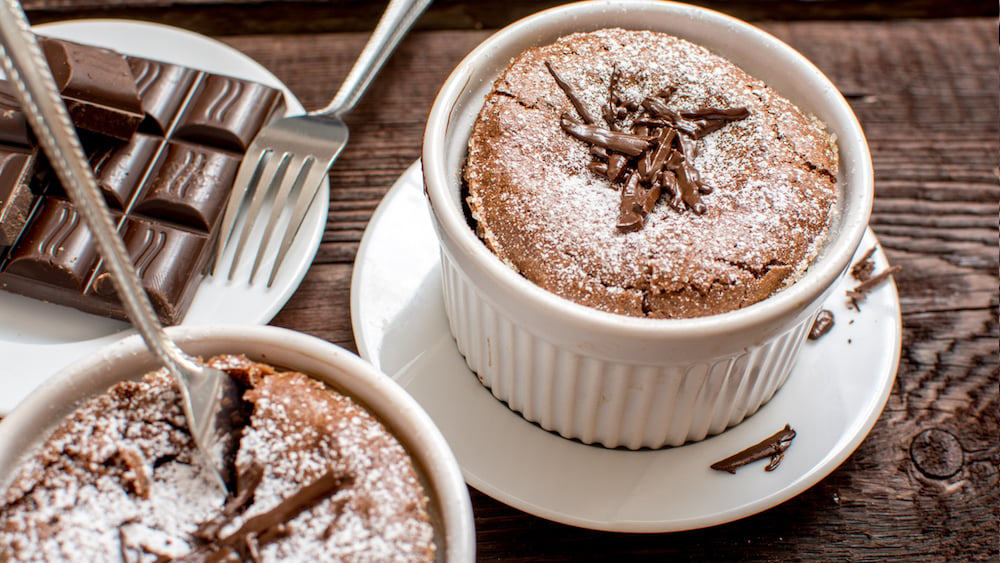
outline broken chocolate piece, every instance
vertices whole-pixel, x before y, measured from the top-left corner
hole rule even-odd
[[[24,113],[21,108],[11,83],[5,80],[0,80],[0,144],[29,148],[35,143]]]
[[[74,125],[79,128],[126,140],[134,134],[143,118],[143,111],[133,75],[123,55],[108,49],[42,37],[41,45]]]
[[[562,118],[561,125],[566,132],[583,141],[595,144],[605,149],[631,156],[638,156],[650,146],[649,140],[638,136],[623,132],[609,130],[601,127],[573,122],[566,118]]]
[[[545,65],[548,70],[555,80],[557,84],[563,91],[574,107],[581,118],[586,124],[593,125],[597,123],[597,119],[593,117],[571,85],[563,79],[549,62],[545,61]]]
[[[23,152],[12,148],[0,147],[0,252],[14,243],[25,225],[35,199],[29,184],[34,168],[35,154]]]
[[[716,470],[724,471],[734,474],[739,467],[766,458],[770,458],[769,464],[765,467],[765,471],[773,471],[779,464],[792,441],[796,437],[796,433],[787,423],[784,428],[760,442],[718,462],[714,463],[709,467]]]
[[[832,312],[826,309],[821,309],[818,313],[808,334],[808,338],[811,340],[817,340],[827,333],[833,328],[835,320]]]

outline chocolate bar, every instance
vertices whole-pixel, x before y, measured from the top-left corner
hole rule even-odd
[[[61,80],[64,101],[79,110],[72,116],[95,176],[142,282],[162,323],[169,325],[181,322],[214,254],[220,220],[246,147],[260,129],[284,110],[284,100],[279,90],[251,82],[144,58],[118,55],[109,51],[50,39],[43,41],[50,64],[67,61],[77,74],[99,64],[93,75],[119,76],[124,67],[132,78],[129,84],[112,78],[101,83],[102,93],[94,81],[75,79]],[[45,160],[0,85],[0,289],[118,319],[128,320],[108,271],[104,267],[94,238]],[[142,112],[132,120],[131,92],[135,92]],[[95,119],[93,105],[104,105],[105,120]],[[109,63],[109,52],[121,60]]]
[[[78,128],[99,133],[123,140],[128,140],[136,130],[144,116],[136,85],[128,64],[123,56],[111,50],[52,39],[42,38],[40,42],[41,46],[73,123]]]

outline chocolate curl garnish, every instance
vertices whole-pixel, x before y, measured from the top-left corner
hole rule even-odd
[[[268,511],[248,518],[239,529],[226,537],[214,539],[211,543],[203,545],[175,561],[194,562],[222,560],[228,555],[235,553],[242,555],[244,560],[252,558],[251,552],[257,552],[257,546],[287,535],[286,524],[300,514],[344,488],[353,484],[353,477],[338,477],[331,471],[302,488]]]
[[[629,156],[638,156],[650,146],[649,140],[632,134],[610,130],[598,126],[575,123],[564,116],[561,121],[562,130],[583,141],[594,144],[611,151],[617,152]]]
[[[675,171],[681,199],[693,212],[699,215],[704,214],[707,209],[700,197],[700,192],[697,185],[688,175],[692,168],[686,165],[681,165]]]
[[[684,133],[692,136],[696,134],[699,128],[696,124],[685,119],[678,113],[669,108],[663,101],[655,98],[648,97],[643,100],[642,105],[649,113],[658,118],[665,119],[667,123]]]
[[[669,199],[668,204],[674,209],[679,212],[685,211],[685,205],[680,196],[680,190],[675,173],[670,170],[662,170],[660,174],[660,184],[663,191],[668,195]]]
[[[783,429],[756,444],[745,449],[725,459],[712,464],[711,468],[717,470],[724,471],[734,474],[737,468],[765,458],[771,458],[764,470],[772,471],[780,464],[785,452],[797,434],[787,423]]]
[[[657,146],[654,150],[646,152],[638,164],[638,169],[642,180],[650,183],[663,168],[671,151],[671,144],[676,134],[676,130],[672,128],[662,128],[657,138]]]
[[[573,87],[561,77],[548,60],[544,62],[546,67],[555,80],[557,84],[563,91],[574,107],[581,118],[586,124],[593,125],[597,123],[597,119],[592,115],[586,107]]]
[[[607,175],[608,179],[613,183],[618,182],[624,174],[629,161],[622,155],[618,153],[610,153],[608,158]]]
[[[622,189],[619,219],[617,224],[617,228],[623,231],[629,231],[636,230],[644,225],[644,215],[640,212],[643,208],[643,202],[645,194],[639,184],[639,178],[637,173],[633,172],[626,181]]]
[[[727,123],[744,119],[749,116],[749,111],[743,107],[737,107],[728,109],[712,108],[708,108],[687,112],[682,112],[681,116],[685,119],[689,120],[697,124],[698,128],[693,137],[700,138],[723,127]]]
[[[618,82],[620,75],[618,68],[615,67],[609,80],[608,97],[607,103],[603,106],[602,111],[603,116],[609,128],[614,129],[617,127],[618,109],[620,103],[620,99],[616,91]]]

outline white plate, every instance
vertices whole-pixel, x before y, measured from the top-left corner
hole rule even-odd
[[[3,370],[0,374],[0,414],[8,412],[45,379],[72,362],[132,332],[128,324],[0,291],[0,356],[3,360]],[[304,109],[299,101],[273,74],[244,54],[224,44],[198,34],[167,26],[123,20],[83,20],[42,25],[35,29],[40,33],[69,40],[109,47],[121,52],[257,81],[283,90],[289,114],[302,113]],[[329,186],[325,183],[309,210],[307,218],[273,286],[268,289],[260,279],[253,286],[244,281],[233,283],[221,278],[207,278],[200,286],[183,324],[229,323],[234,324],[266,324],[283,306],[297,288],[313,259],[324,229],[329,201]],[[242,259],[241,271],[248,272],[253,260]],[[244,256],[252,256],[257,248],[247,248]]]
[[[826,305],[836,316],[835,328],[819,340],[807,342],[789,380],[768,404],[743,423],[715,437],[682,447],[651,451],[610,450],[564,439],[524,420],[492,396],[467,367],[448,330],[441,292],[438,244],[423,194],[419,162],[405,172],[374,213],[358,251],[352,283],[352,320],[360,355],[401,383],[429,413],[452,446],[469,485],[509,505],[544,518],[576,526],[612,531],[657,532],[686,530],[720,524],[749,516],[792,498],[828,475],[855,450],[879,417],[890,392],[898,363],[901,333],[899,301],[894,284],[888,282],[872,292],[857,311],[847,309],[843,290],[854,285],[848,278]],[[776,471],[766,472],[762,461],[742,468],[734,475],[709,469],[709,465],[769,436],[788,423],[799,433]],[[860,248],[864,252],[877,242],[870,230]],[[875,255],[877,270],[887,266],[881,249]]]

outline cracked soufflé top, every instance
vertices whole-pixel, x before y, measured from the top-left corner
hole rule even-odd
[[[532,282],[560,296],[601,310],[638,317],[687,318],[727,312],[758,302],[800,278],[826,239],[836,196],[837,148],[822,123],[725,59],[685,40],[657,32],[606,29],[566,36],[550,45],[529,49],[513,60],[489,93],[470,137],[464,175],[469,209],[481,240],[502,260]]]
[[[427,509],[429,502],[407,452],[376,418],[350,398],[301,373],[280,371],[242,356],[225,355],[212,358],[208,363],[247,384],[246,400],[252,408],[235,457],[236,485],[227,497],[200,463],[185,421],[176,385],[165,369],[150,373],[140,380],[123,382],[82,404],[21,466],[0,500],[0,561],[379,561],[434,561],[434,532]]]

